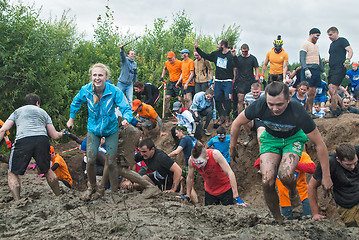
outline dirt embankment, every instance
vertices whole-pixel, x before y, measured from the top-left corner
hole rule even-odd
[[[29,170],[22,178],[22,200],[18,203],[13,202],[7,184],[7,168],[6,164],[0,164],[0,209],[1,213],[0,224],[0,238],[5,239],[178,239],[358,239],[359,233],[358,228],[344,228],[337,218],[336,211],[331,201],[320,198],[322,210],[327,213],[328,218],[322,222],[314,222],[309,219],[286,221],[281,227],[275,223],[264,203],[261,185],[261,179],[253,165],[254,161],[258,158],[258,146],[255,139],[246,147],[238,146],[239,158],[230,164],[236,175],[240,195],[246,202],[250,203],[250,207],[244,208],[233,206],[197,206],[179,201],[172,195],[164,194],[149,200],[143,200],[138,192],[130,193],[122,193],[120,203],[115,203],[108,193],[104,198],[87,203],[80,200],[81,191],[86,188],[81,169],[82,153],[76,152],[62,155],[67,163],[74,180],[74,186],[71,191],[63,187],[65,194],[59,197],[54,196],[47,185],[46,180],[37,178],[37,171]],[[329,151],[333,151],[338,143],[348,141],[355,145],[359,145],[359,137],[357,133],[359,125],[359,115],[346,114],[336,119],[320,119],[316,122]],[[174,144],[170,136],[155,139],[157,147],[170,152]],[[198,176],[195,187],[203,204],[203,179]],[[57,151],[66,150],[77,146],[75,142],[54,146]],[[318,162],[314,147],[310,142],[307,150],[316,163]],[[170,122],[166,122],[164,126],[168,131],[172,126]],[[179,156],[176,160],[183,166],[183,157]],[[210,137],[205,137],[202,142],[208,141]],[[211,130],[212,136],[215,136],[215,130]]]

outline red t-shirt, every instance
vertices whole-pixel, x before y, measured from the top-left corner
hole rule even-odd
[[[229,178],[218,163],[214,160],[213,153],[214,149],[207,149],[208,159],[206,166],[203,168],[199,168],[195,166],[192,161],[192,163],[193,167],[201,174],[204,180],[205,187],[205,191],[214,196],[217,196],[231,189]]]

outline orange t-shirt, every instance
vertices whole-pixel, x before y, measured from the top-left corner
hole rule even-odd
[[[157,123],[158,122],[154,119],[156,119],[158,115],[154,109],[151,105],[145,104],[143,102],[142,106],[142,110],[139,112],[138,113],[141,117],[150,119],[151,120]]]
[[[300,171],[296,170],[295,175],[296,177],[297,175],[297,188],[301,201],[309,197],[308,196],[307,189],[308,185],[306,179],[305,172]],[[281,182],[277,176],[276,180],[279,196],[280,206],[283,207],[290,207],[291,203],[289,197],[289,191]],[[303,152],[301,158],[299,162],[306,163],[313,163],[313,162],[310,157],[306,152]]]
[[[284,61],[288,61],[288,54],[282,49],[283,50],[279,53],[275,53],[273,48],[272,50],[268,52],[266,56],[266,60],[268,60],[270,64],[270,68],[269,73],[272,74],[283,74],[283,63]]]
[[[1,119],[0,121],[0,126],[3,126],[4,124],[4,123]],[[8,131],[6,131],[6,135],[9,135],[11,133]]]
[[[59,165],[59,167],[53,172],[56,174],[57,178],[68,182],[72,187],[73,182],[72,178],[68,170],[68,168],[63,158],[58,154],[56,154],[54,158],[53,160],[52,158],[52,166],[56,163],[60,164]]]
[[[179,79],[182,72],[182,62],[177,59],[176,59],[174,63],[175,64],[171,64],[168,60],[165,62],[165,66],[169,73],[170,79],[171,82],[175,82]]]
[[[194,61],[189,58],[185,61],[182,61],[182,86],[184,86],[187,82],[190,76],[192,70],[193,72],[194,70]],[[194,80],[192,77],[192,82],[187,85],[189,86],[195,86]]]

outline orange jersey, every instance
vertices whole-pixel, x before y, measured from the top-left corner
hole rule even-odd
[[[172,82],[177,82],[180,77],[182,73],[182,62],[176,59],[174,63],[175,64],[171,64],[168,60],[165,62],[165,66],[169,73],[171,83]]]
[[[144,103],[142,105],[142,110],[139,112],[138,113],[141,117],[150,119],[151,120],[157,123],[158,122],[154,119],[156,119],[158,115],[152,106]]]
[[[307,187],[308,185],[306,179],[305,172],[300,171],[296,170],[295,172],[295,176],[297,176],[297,188],[301,201],[302,201],[307,198],[308,198]],[[289,197],[289,191],[281,182],[277,176],[276,181],[279,195],[280,205],[282,207],[290,207],[291,203]],[[314,164],[309,155],[305,152],[303,152],[301,158],[299,162],[306,163],[312,163]]]
[[[4,124],[4,123],[1,119],[0,121],[0,126],[3,126]],[[11,133],[8,131],[6,131],[6,135],[9,135]]]
[[[73,182],[72,178],[68,170],[68,168],[63,158],[58,154],[56,154],[54,158],[53,160],[52,158],[52,166],[56,163],[60,164],[59,165],[59,167],[53,172],[56,174],[57,178],[68,182],[72,187]]]
[[[182,61],[182,86],[184,86],[187,82],[191,74],[191,72],[192,70],[194,75],[194,61],[189,58],[185,61]],[[187,85],[189,86],[195,86],[194,80],[192,77],[192,82]]]
[[[269,73],[272,74],[283,74],[283,63],[284,61],[288,61],[288,54],[283,50],[279,53],[275,53],[273,48],[272,50],[268,52],[266,56],[266,60],[268,60],[270,64],[270,68]]]

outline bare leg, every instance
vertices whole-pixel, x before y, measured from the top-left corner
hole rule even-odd
[[[332,111],[334,111],[337,109],[338,103],[338,99],[339,101],[338,97],[340,98],[337,93],[338,89],[338,86],[337,86],[333,84],[329,84],[329,92],[331,99],[331,103]]]
[[[281,155],[274,153],[265,153],[260,156],[261,163],[260,164],[260,169],[262,173],[262,183],[264,196],[266,203],[274,217],[277,222],[281,224],[283,222],[283,218],[280,211],[279,202],[279,198],[277,193],[275,189],[275,181],[279,164],[281,159]]]
[[[14,200],[17,201],[21,200],[20,199],[20,180],[18,176],[8,170],[8,184],[12,195]]]
[[[244,105],[244,96],[246,95],[239,93],[237,94],[238,98],[238,115],[243,111]]]
[[[47,173],[44,175],[46,179],[48,184],[51,188],[55,195],[58,196],[61,194],[59,184],[58,179],[55,173],[50,169],[49,169]]]
[[[190,107],[192,104],[192,93],[187,93],[184,95],[185,105],[187,109],[190,109]]]
[[[165,98],[165,113],[169,113],[170,102],[171,96],[172,95],[166,95]]]
[[[289,197],[291,202],[293,218],[299,218],[301,215],[303,211],[301,200],[298,191],[296,187],[297,184],[296,179],[294,175],[295,170],[299,161],[299,157],[297,154],[291,153],[287,153],[283,154],[282,160],[279,166],[278,173],[278,175],[280,179],[283,184],[289,191]]]
[[[314,103],[314,99],[316,94],[316,87],[310,87],[308,93],[307,91],[308,98],[307,103],[308,101],[307,110],[310,114],[312,112],[312,108]]]

